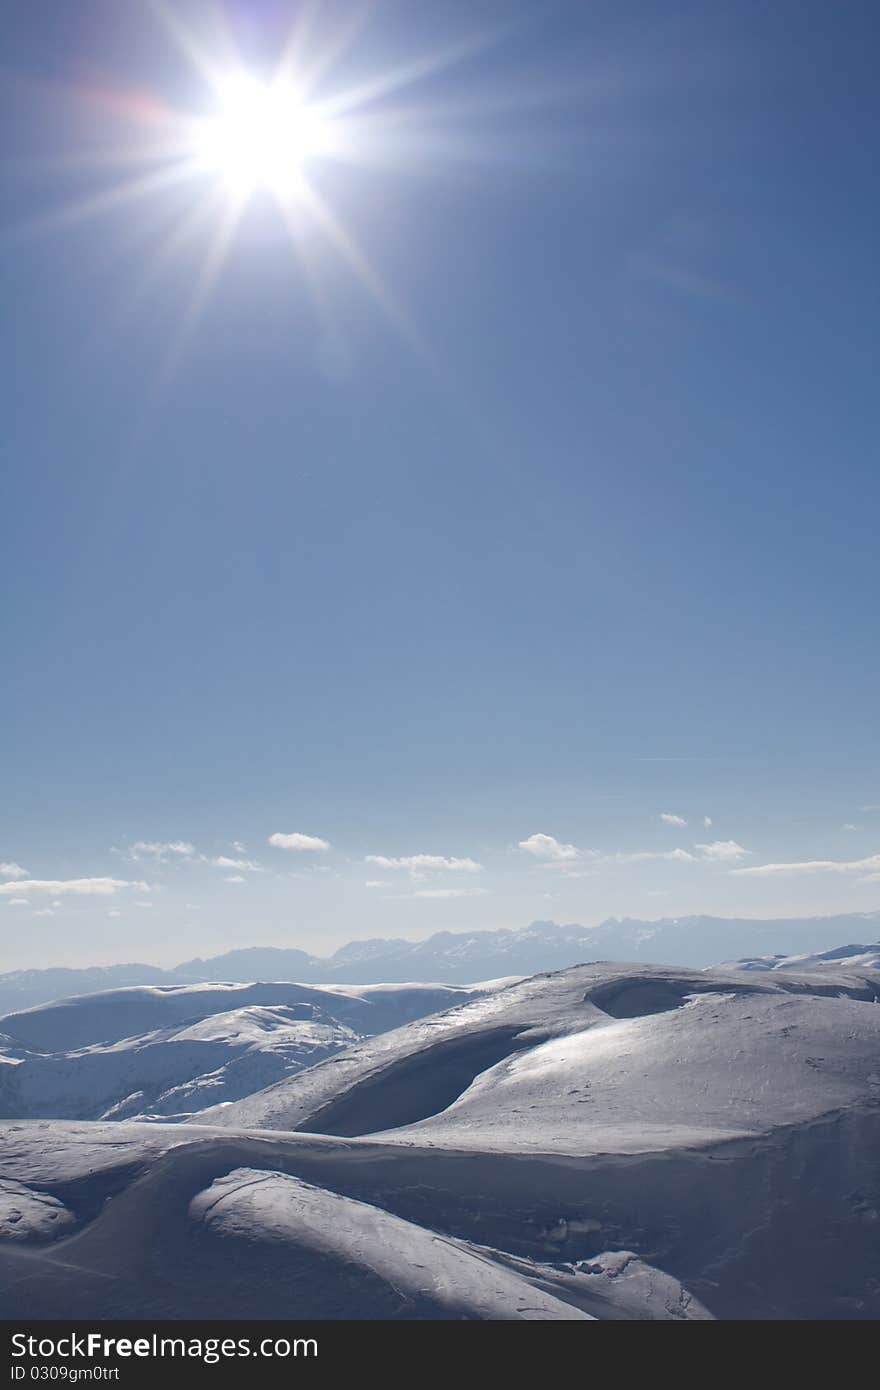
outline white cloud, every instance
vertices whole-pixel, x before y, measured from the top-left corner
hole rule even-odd
[[[36,917],[50,917],[55,915],[54,910],[49,907],[37,910],[32,914]]]
[[[381,888],[391,886],[390,881],[373,879],[365,881],[365,887],[371,889]]]
[[[712,818],[707,815],[702,817],[702,824],[704,828],[711,828],[713,823]]]
[[[535,857],[550,861],[570,861],[578,858],[579,850],[574,845],[559,842],[554,836],[542,833],[536,833],[519,842],[518,847],[525,852]]]
[[[657,861],[664,861],[686,863],[715,862],[730,862],[751,853],[732,840],[698,844],[694,846],[695,853],[679,847],[669,851],[651,851],[619,852],[609,858],[614,862],[627,864]]]
[[[731,870],[731,873],[743,876],[764,877],[792,875],[810,875],[820,873],[849,874],[854,873],[870,873],[880,871],[880,853],[859,860],[849,861],[819,860],[784,863],[774,863]]]
[[[240,841],[231,841],[231,847],[235,852],[236,854],[243,855],[247,855],[246,847]]]
[[[670,851],[619,852],[612,857],[615,861],[621,863],[633,863],[655,861],[690,862],[695,862],[695,856],[681,848],[676,848]]]
[[[55,896],[105,896],[114,895],[119,890],[131,889],[143,892],[150,892],[149,885],[142,881],[128,881],[111,878],[84,878],[68,880],[23,880],[12,883],[0,884],[0,897],[18,893],[43,893]]]
[[[133,903],[133,907],[140,909],[152,909],[154,905],[151,901],[144,901],[138,900]]]
[[[388,870],[406,870],[416,876],[426,872],[464,872],[471,873],[481,871],[482,865],[470,858],[462,858],[423,854],[395,858],[379,855],[367,855],[364,861]]]
[[[119,918],[123,915],[119,909],[112,909],[108,911],[107,916],[110,918]]]
[[[219,868],[232,869],[245,872],[250,871],[260,871],[261,867],[257,862],[246,859],[239,859],[226,856],[218,856],[211,860],[212,865]]]
[[[752,853],[733,840],[717,841],[705,844],[698,844],[694,847],[700,851],[703,858],[712,861],[733,861]]]
[[[269,836],[268,843],[277,848],[300,852],[327,852],[331,847],[330,843],[321,838],[297,832],[287,833],[276,832]]]
[[[241,875],[233,875],[225,877],[224,881],[231,884],[242,884],[246,882],[246,879]]]
[[[171,842],[160,842],[138,841],[129,846],[127,853],[132,860],[137,861],[146,856],[151,857],[160,862],[166,862],[170,857],[191,858],[195,855],[195,847],[188,842],[179,841]]]
[[[24,906],[30,906],[28,899],[16,897],[8,900],[7,905],[11,907]]]
[[[14,862],[5,862],[0,864],[0,877],[8,879],[26,879],[28,876],[28,871],[18,864]]]
[[[464,889],[448,888],[439,888],[435,889],[426,889],[418,890],[411,895],[420,899],[450,899],[472,897],[485,895],[487,890],[479,888]]]
[[[841,828],[844,831],[849,831],[851,832],[856,831],[860,828],[856,824],[852,823],[844,823]]]
[[[666,824],[672,826],[681,828],[687,825],[687,820],[679,815],[669,812],[659,813],[659,819]]]

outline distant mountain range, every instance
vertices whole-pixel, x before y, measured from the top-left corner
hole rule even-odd
[[[600,959],[704,967],[726,960],[815,953],[838,947],[841,942],[872,942],[880,938],[880,912],[799,919],[732,919],[698,916],[654,920],[609,919],[597,927],[539,921],[520,929],[438,933],[421,942],[383,938],[350,942],[325,959],[294,948],[251,947],[204,959],[194,959],[169,969],[139,963],[101,967],[20,970],[0,975],[0,1014],[61,998],[133,985],[213,982],[292,981],[304,984],[362,984],[420,982],[462,984],[505,976],[525,976]]]

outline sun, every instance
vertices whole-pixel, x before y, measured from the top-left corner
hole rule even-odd
[[[306,21],[306,11],[318,13],[317,1],[292,8],[303,11],[285,39],[271,68],[249,68],[220,12],[226,7],[205,2],[208,35],[184,24],[171,0],[154,0],[151,5],[176,50],[199,81],[192,98],[181,107],[150,90],[100,85],[73,88],[95,128],[95,148],[74,153],[72,169],[93,164],[97,185],[34,224],[35,230],[49,230],[130,207],[134,217],[141,206],[167,198],[172,212],[166,235],[154,238],[135,294],[139,295],[195,244],[198,256],[157,381],[157,390],[169,384],[214,292],[241,227],[253,210],[255,226],[266,209],[251,207],[256,195],[269,195],[271,222],[285,234],[316,313],[323,316],[325,297],[320,257],[330,255],[342,262],[413,351],[437,374],[431,351],[392,290],[333,202],[350,174],[426,172],[432,159],[456,157],[457,144],[442,124],[443,106],[401,103],[401,94],[500,41],[506,29],[474,35],[434,52],[414,54],[387,68],[360,71],[347,60],[369,17],[370,5],[357,6],[358,16],[334,32]],[[337,81],[339,65],[349,74],[343,86]],[[461,143],[462,159],[471,159],[470,144]],[[109,137],[111,115],[120,134]],[[119,169],[108,182],[106,170]]]
[[[261,188],[282,197],[295,190],[302,180],[304,167],[310,160],[330,152],[333,133],[331,123],[317,108],[305,103],[293,87],[281,83],[265,84],[250,76],[236,76],[219,87],[216,113],[199,124],[195,141],[195,157],[200,167],[219,176],[232,193],[241,198]]]

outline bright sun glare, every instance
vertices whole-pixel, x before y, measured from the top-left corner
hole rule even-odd
[[[431,356],[419,333],[330,199],[348,167],[424,170],[429,145],[415,147],[423,126],[430,143],[436,109],[396,104],[399,94],[501,39],[501,32],[479,34],[430,54],[416,55],[384,70],[363,73],[354,85],[339,87],[331,81],[335,65],[346,57],[367,22],[369,6],[361,6],[358,20],[324,36],[305,22],[294,23],[271,74],[247,70],[216,6],[217,31],[209,41],[180,20],[177,6],[156,0],[155,9],[174,44],[204,84],[196,106],[177,109],[152,92],[77,88],[78,96],[95,103],[94,118],[106,123],[109,110],[122,115],[127,129],[112,157],[131,172],[64,207],[44,225],[57,226],[144,201],[188,185],[192,204],[154,249],[144,282],[161,273],[175,253],[199,241],[199,262],[160,376],[169,380],[213,293],[253,194],[270,194],[315,304],[321,299],[317,259],[321,251],[332,251],[343,261],[408,344],[427,363]],[[96,169],[103,170],[106,158],[103,135],[96,150]],[[326,161],[325,177],[313,179],[314,167]],[[305,12],[320,9],[317,1],[292,8]],[[448,152],[448,141],[433,142]]]
[[[196,143],[196,155],[201,166],[217,173],[236,195],[245,195],[261,187],[282,195],[294,188],[301,179],[304,166],[311,158],[329,152],[331,136],[330,123],[318,110],[304,103],[292,87],[275,84],[265,85],[250,77],[238,77],[225,84],[219,94],[218,112],[200,126]]]

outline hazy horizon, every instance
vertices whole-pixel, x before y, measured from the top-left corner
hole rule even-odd
[[[771,917],[700,914],[669,915],[640,918],[624,914],[587,922],[539,918],[489,927],[484,925],[443,927],[420,931],[403,928],[399,931],[348,937],[311,947],[304,944],[304,938],[295,932],[279,934],[274,940],[253,938],[246,941],[228,941],[183,955],[170,944],[159,950],[146,947],[140,955],[125,951],[125,937],[120,937],[116,954],[87,956],[78,949],[75,954],[48,959],[40,952],[17,963],[5,956],[1,973],[18,970],[63,969],[89,969],[130,965],[154,966],[165,971],[199,958],[209,960],[232,952],[252,949],[301,951],[318,960],[331,958],[341,948],[363,941],[405,942],[417,945],[450,934],[492,933],[497,931],[524,932],[535,927],[596,931],[610,923],[637,922],[651,926],[703,917],[718,923],[732,922],[779,923],[780,941],[766,944],[766,949],[786,946],[781,934],[790,926],[836,921],[840,918],[851,919],[853,930],[851,941],[844,941],[832,933],[822,947],[811,941],[805,941],[803,950],[834,949],[845,944],[871,944],[880,926],[880,908],[864,912]],[[742,953],[750,954],[749,942],[743,942]],[[872,930],[858,932],[863,920]]]

